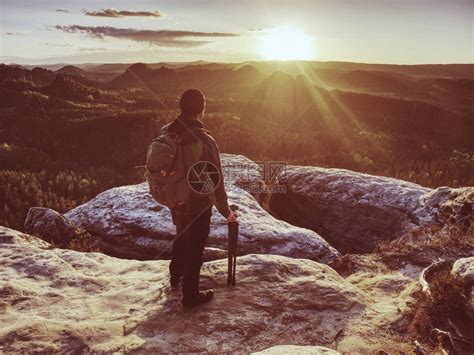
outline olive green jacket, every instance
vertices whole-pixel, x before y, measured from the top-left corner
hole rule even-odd
[[[205,208],[215,205],[222,216],[227,217],[230,212],[227,199],[227,195],[224,185],[224,176],[221,165],[219,148],[209,131],[205,130],[202,122],[193,118],[185,118],[180,116],[169,124],[162,127],[161,131],[169,133],[173,132],[177,134],[181,141],[184,164],[187,173],[192,168],[195,163],[202,162],[207,162],[210,169],[214,166],[218,173],[219,178],[212,193],[203,194],[192,192],[189,203],[189,210],[191,215],[201,214]]]

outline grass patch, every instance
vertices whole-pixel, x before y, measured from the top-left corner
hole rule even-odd
[[[473,320],[469,317],[470,297],[470,290],[458,283],[450,273],[451,263],[448,266],[436,273],[429,283],[430,287],[431,296],[423,292],[419,291],[414,295],[415,301],[411,306],[407,314],[403,325],[409,333],[416,334],[416,339],[423,344],[430,348],[431,352],[444,349],[450,354],[456,354],[473,353],[474,349],[472,339]]]
[[[71,239],[65,242],[60,243],[53,241],[50,242],[52,250],[54,248],[68,249],[77,251],[82,252],[103,252],[100,248],[98,239],[94,237],[89,233],[85,230],[77,229],[76,232]]]
[[[437,259],[454,260],[463,257],[472,256],[474,249],[474,230],[473,225],[466,227],[450,223],[447,223],[443,226],[427,226],[414,229],[404,236],[391,242],[382,243],[375,249],[375,253],[379,255],[386,264],[390,266],[397,266],[401,262],[409,262],[416,265],[423,266],[427,266]]]

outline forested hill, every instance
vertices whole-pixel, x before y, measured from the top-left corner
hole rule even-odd
[[[105,65],[83,68],[71,66],[50,69],[0,65],[0,199],[7,202],[2,207],[0,224],[21,229],[29,206],[47,206],[62,212],[88,200],[99,192],[111,187],[141,181],[141,171],[134,166],[143,164],[147,146],[160,127],[178,114],[178,99],[181,92],[188,87],[202,88],[208,96],[205,122],[216,138],[223,152],[244,154],[254,160],[276,160],[296,164],[345,168],[357,171],[400,178],[430,187],[474,185],[474,118],[472,65],[456,66],[384,66],[352,63],[282,62],[255,62],[235,64],[207,63],[184,65],[158,65],[136,64],[129,66]]]

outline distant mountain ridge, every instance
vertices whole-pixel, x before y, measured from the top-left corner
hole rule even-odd
[[[87,71],[76,66],[71,65],[67,65],[55,71],[56,73],[65,74],[76,75],[80,75],[82,76],[87,74]]]
[[[255,68],[247,65],[237,68],[228,68],[211,70],[197,66],[187,70],[178,70],[168,68],[164,66],[155,69],[144,63],[137,63],[130,66],[126,71],[109,82],[107,87],[116,90],[131,88],[143,88],[150,89],[158,93],[179,94],[190,87],[197,87],[203,89],[208,95],[238,95],[240,91],[246,88],[254,86],[263,80],[264,76]]]
[[[68,78],[92,89],[124,90],[131,89],[149,90],[162,96],[177,96],[190,87],[196,87],[205,91],[208,97],[225,97],[254,102],[260,99],[270,79],[274,86],[270,95],[275,98],[271,108],[268,101],[266,107],[270,112],[280,105],[283,112],[292,113],[291,107],[299,106],[309,96],[305,89],[317,87],[329,90],[339,90],[349,92],[373,94],[390,98],[400,98],[433,104],[462,115],[474,116],[474,80],[472,76],[474,65],[469,64],[396,66],[395,65],[327,62],[273,62],[215,63],[199,62],[188,65],[174,63],[170,64],[162,63],[157,64],[135,63],[126,67],[122,64],[106,64],[90,68],[90,64],[79,66],[67,65],[54,71],[37,67],[30,70],[23,67],[0,65],[0,78],[1,82],[12,81],[30,82],[36,86],[44,86],[53,83],[56,75],[64,75]],[[287,89],[282,88],[279,99],[276,92],[278,77],[285,74],[289,80],[291,76],[300,79],[300,89],[293,93],[291,88],[293,84],[290,79],[285,85],[289,85]],[[94,70],[112,66],[112,72],[107,69],[95,73]],[[122,68],[124,72],[113,72]]]
[[[183,69],[195,67],[200,67],[210,69],[235,68],[249,64],[265,74],[278,70],[295,74],[303,69],[332,69],[348,71],[359,70],[378,71],[391,72],[408,75],[431,77],[469,78],[474,80],[474,64],[470,63],[438,64],[396,64],[366,63],[331,61],[249,61],[237,63],[230,63],[199,61],[192,62],[165,62],[145,63],[151,68],[155,69],[163,66],[172,69]],[[134,63],[84,63],[82,64],[74,64],[75,67],[91,72],[98,73],[122,73]],[[36,67],[40,67],[55,71],[72,64],[62,63],[55,64],[21,65],[21,67],[31,70]],[[9,66],[19,66],[13,63]]]

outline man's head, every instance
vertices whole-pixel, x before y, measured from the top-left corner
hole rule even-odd
[[[180,100],[180,104],[181,112],[186,115],[199,115],[203,113],[205,108],[205,96],[200,90],[196,89],[189,89],[184,92]]]

